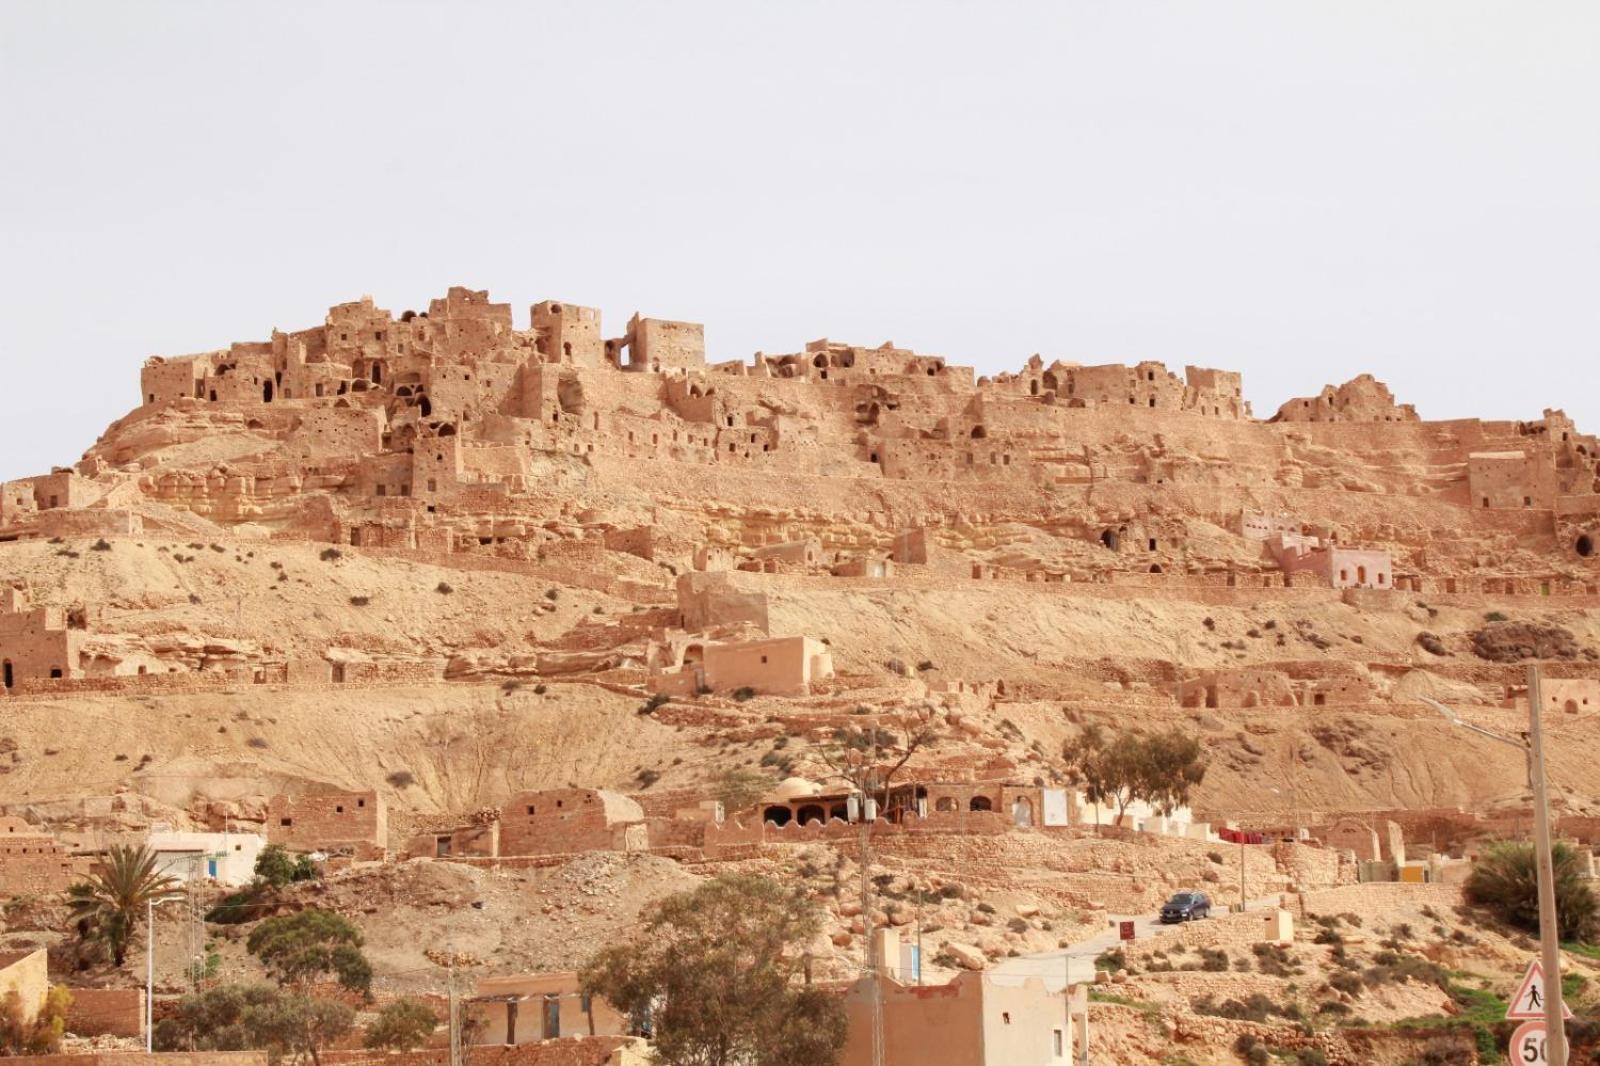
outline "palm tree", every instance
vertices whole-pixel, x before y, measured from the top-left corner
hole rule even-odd
[[[112,845],[108,850],[105,861],[89,880],[69,887],[70,916],[77,926],[81,937],[95,937],[110,948],[115,964],[123,965],[140,908],[179,886],[177,880],[156,871],[157,856],[145,846]]]

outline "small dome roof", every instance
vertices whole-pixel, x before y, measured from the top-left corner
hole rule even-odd
[[[785,801],[818,795],[821,790],[819,785],[806,779],[798,777],[789,777],[780,782],[769,795],[770,799],[781,801]]]

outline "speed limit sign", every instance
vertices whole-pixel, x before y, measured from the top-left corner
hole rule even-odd
[[[1519,1026],[1513,1033],[1510,1043],[1510,1061],[1518,1066],[1548,1066],[1546,1046],[1546,1029],[1544,1021],[1528,1021]]]

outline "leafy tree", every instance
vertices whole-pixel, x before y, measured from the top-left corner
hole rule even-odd
[[[172,877],[156,873],[156,855],[144,846],[113,845],[108,850],[105,861],[89,880],[72,885],[67,893],[71,920],[76,924],[80,938],[97,940],[108,947],[117,966],[122,966],[140,912],[148,903],[177,888],[179,883]]]
[[[214,1051],[267,1050],[271,1062],[291,1061],[320,1063],[320,1050],[349,1033],[354,1021],[354,1009],[339,1002],[319,1000],[262,985],[226,985],[182,997],[173,1013],[156,1025],[152,1040],[158,1051]]]
[[[1089,723],[1077,735],[1063,742],[1063,757],[1070,783],[1082,785],[1086,802],[1098,805],[1109,801],[1112,783],[1105,777],[1108,768],[1104,755],[1106,744],[1104,733],[1099,724]]]
[[[320,1050],[346,1036],[352,1028],[355,1015],[353,1008],[338,1001],[311,998],[301,994],[280,994],[274,999],[252,1009],[246,1017],[261,1046],[267,1048],[274,1058],[288,1057],[293,1061],[320,1064]]]
[[[14,990],[8,991],[0,1000],[0,1056],[53,1054],[59,1051],[65,1028],[65,1019],[72,1002],[71,992],[63,986],[51,986],[42,1005],[31,1020],[26,1019],[24,1007],[20,994]]]
[[[771,780],[765,775],[749,770],[734,768],[721,774],[714,785],[713,797],[721,802],[728,814],[748,809],[760,801],[772,786]]]
[[[436,1029],[440,1020],[430,1007],[416,999],[402,998],[390,1002],[382,1008],[376,1021],[368,1027],[364,1040],[365,1048],[372,1049],[410,1051],[423,1045]]]
[[[291,883],[317,879],[320,875],[315,864],[308,855],[293,856],[282,845],[272,844],[263,849],[257,857],[254,867],[254,873],[257,879],[275,889],[280,889]]]
[[[259,1034],[254,1026],[252,1011],[275,1001],[282,994],[267,984],[224,985],[183,996],[171,1014],[156,1025],[153,1036],[156,1051],[233,1051],[254,1049],[261,1046]]]
[[[259,960],[270,975],[282,985],[302,990],[319,979],[333,978],[343,987],[370,997],[372,973],[370,964],[361,951],[363,940],[358,930],[345,918],[332,912],[313,908],[293,914],[267,919],[252,930],[246,942],[247,950]]]
[[[1119,823],[1134,800],[1143,800],[1165,815],[1189,803],[1193,788],[1203,780],[1207,768],[1199,742],[1177,729],[1145,738],[1127,732],[1108,742],[1099,726],[1091,724],[1062,746],[1071,781],[1082,784],[1087,802],[1106,803],[1116,806]]]
[[[937,742],[938,732],[932,709],[925,707],[892,716],[885,724],[870,727],[846,726],[835,729],[828,742],[817,749],[817,753],[834,775],[856,791],[868,795],[878,793],[880,810],[887,816],[893,780],[918,751]]]
[[[843,1008],[836,998],[794,983],[803,962],[801,950],[822,928],[815,907],[798,891],[754,875],[724,875],[693,890],[659,901],[646,912],[644,924],[634,942],[605,948],[581,973],[583,991],[602,997],[635,1019],[651,1018],[656,1057],[663,1066],[833,1066],[846,1036]]]
[[[1202,756],[1202,748],[1198,740],[1176,728],[1141,741],[1136,786],[1139,796],[1164,815],[1169,815],[1175,810],[1189,805],[1193,788],[1203,781],[1208,765]]]
[[[1507,924],[1532,932],[1539,929],[1536,854],[1532,844],[1520,841],[1503,841],[1488,846],[1476,861],[1463,888],[1467,899],[1488,909]],[[1600,931],[1600,911],[1595,894],[1582,874],[1579,857],[1569,846],[1558,842],[1552,848],[1558,928],[1561,939],[1589,943]]]

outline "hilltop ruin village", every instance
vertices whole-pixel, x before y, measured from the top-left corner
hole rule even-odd
[[[651,1061],[648,1021],[583,992],[579,974],[600,949],[636,942],[652,904],[727,874],[763,874],[814,902],[823,924],[807,946],[803,979],[845,1005],[844,1066],[1496,1062],[1506,1043],[1502,1009],[1535,950],[1531,939],[1464,904],[1463,883],[1487,843],[1528,835],[1532,808],[1521,755],[1446,718],[1514,735],[1527,721],[1527,664],[1538,662],[1556,830],[1592,877],[1600,815],[1600,443],[1555,408],[1503,420],[1430,421],[1372,375],[1326,385],[1306,366],[1305,397],[1256,413],[1229,369],[1025,360],[995,377],[895,345],[812,340],[784,353],[720,360],[703,325],[544,300],[524,310],[457,287],[422,310],[387,311],[368,297],[331,307],[323,323],[198,354],[153,356],[127,368],[130,409],[77,461],[0,487],[0,992],[25,1024],[67,989],[60,1063],[267,1063],[261,1050],[160,1051],[192,992],[267,979],[251,930],[272,917],[320,907],[354,924],[372,969],[371,995],[319,1062],[613,1066]],[[1085,739],[1176,735],[1199,742],[1205,773],[1182,797],[1098,793],[1072,760]],[[121,964],[85,940],[68,889],[105,871],[123,845],[147,849],[173,885],[138,914]],[[387,1054],[363,1046],[386,1003],[427,1003],[440,1021],[421,1050]],[[1600,952],[1569,952],[1573,1010],[1592,1018]],[[1176,893],[1204,893],[1209,916],[1163,927],[1155,914]],[[285,854],[304,878],[262,888],[261,856]]]

